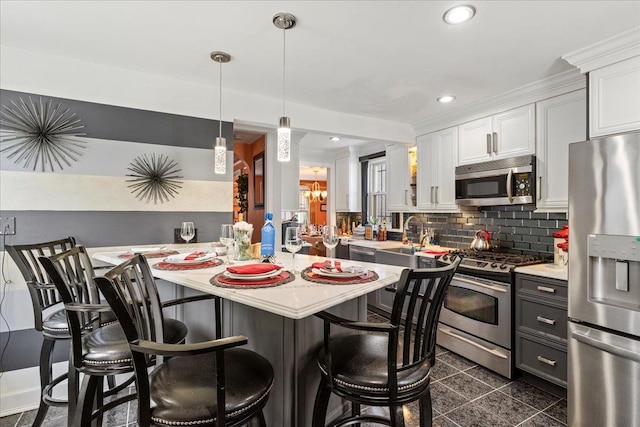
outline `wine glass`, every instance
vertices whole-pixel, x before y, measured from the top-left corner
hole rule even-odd
[[[229,257],[230,253],[230,247],[234,242],[234,233],[233,224],[222,224],[221,227],[220,242],[224,244],[227,249],[226,253],[227,259],[226,264],[232,264]]]
[[[338,245],[339,241],[339,237],[338,230],[337,226],[325,225],[322,230],[323,242],[325,246],[331,253],[333,256],[333,249]],[[331,266],[335,266],[335,260],[331,259]]]
[[[195,234],[194,222],[182,222],[180,234],[181,238],[186,241],[187,245],[187,250],[189,250],[189,241],[194,238]]]
[[[293,265],[293,272],[296,273],[295,262],[295,254],[302,249],[303,242],[301,236],[301,231],[299,227],[287,227],[285,233],[285,247],[288,251],[292,253]]]

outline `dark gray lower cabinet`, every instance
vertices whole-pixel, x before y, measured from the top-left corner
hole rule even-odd
[[[516,367],[556,384],[566,388],[567,384],[567,281],[516,273],[516,317],[515,321],[516,331],[516,347],[515,351]]]
[[[393,302],[395,295],[395,284],[368,294],[368,306],[373,311],[388,317],[391,314],[393,306]],[[418,268],[436,268],[436,259],[434,258],[419,256]]]

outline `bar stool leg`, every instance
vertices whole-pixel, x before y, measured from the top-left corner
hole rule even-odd
[[[52,375],[51,361],[55,343],[56,341],[45,337],[42,344],[40,360],[40,375],[41,391],[39,407],[35,419],[33,423],[33,427],[39,427],[44,420],[49,406],[45,401],[44,393],[46,388],[51,381]]]

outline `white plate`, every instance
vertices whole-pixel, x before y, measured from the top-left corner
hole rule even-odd
[[[225,270],[223,274],[225,277],[236,280],[258,280],[267,279],[278,275],[283,271],[280,269],[269,272],[257,274],[235,274]]]
[[[341,271],[343,272],[335,271],[331,271],[323,269],[313,268],[312,271],[313,273],[327,277],[342,278],[349,278],[358,277],[363,275],[368,272],[365,270],[355,272],[349,271]]]
[[[185,257],[189,254],[183,254],[175,255],[165,258],[164,262],[171,264],[184,265],[194,264],[198,264],[210,261],[215,258],[215,254],[207,253],[197,258],[192,260],[181,259],[178,257]]]

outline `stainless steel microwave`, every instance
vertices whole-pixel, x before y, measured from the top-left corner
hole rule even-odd
[[[536,188],[535,167],[535,156],[521,156],[467,165],[457,166],[455,172],[456,204],[464,206],[473,206],[529,204],[535,203]]]

